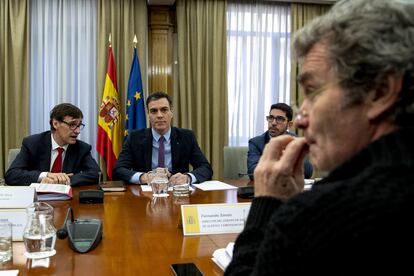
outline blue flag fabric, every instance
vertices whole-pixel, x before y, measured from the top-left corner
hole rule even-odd
[[[130,73],[128,84],[128,88],[126,108],[126,117],[125,136],[127,136],[131,130],[137,129],[141,129],[146,128],[146,117],[144,101],[145,97],[143,92],[140,68],[136,48],[134,48],[133,56]]]

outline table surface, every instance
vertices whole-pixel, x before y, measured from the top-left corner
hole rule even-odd
[[[57,239],[55,248],[57,252],[54,257],[38,260],[28,260],[24,255],[25,250],[23,242],[13,242],[13,260],[0,265],[0,270],[7,269],[19,269],[19,275],[125,275],[172,275],[170,265],[174,263],[184,263],[193,262],[206,275],[223,275],[222,271],[211,259],[213,253],[216,249],[225,247],[228,243],[236,239],[237,234],[226,234],[191,236],[184,237],[181,226],[180,211],[180,204],[228,203],[245,202],[246,200],[237,197],[237,190],[211,191],[202,191],[197,189],[187,198],[176,198],[171,195],[153,203],[151,193],[143,192],[139,185],[128,185],[126,192],[112,192],[104,194],[104,204],[79,204],[78,194],[80,190],[91,189],[95,189],[97,185],[74,187],[72,201],[54,201],[48,202],[55,208],[54,215],[54,224],[57,229],[62,227],[68,206],[72,206],[74,211],[75,219],[90,218],[100,218],[103,222],[103,238],[98,247],[87,253],[83,254],[72,251],[69,247],[67,240],[61,240]],[[243,186],[248,184],[248,180],[241,180],[223,181],[236,186]]]

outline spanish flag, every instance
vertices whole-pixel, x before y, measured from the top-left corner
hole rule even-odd
[[[116,68],[113,55],[112,48],[113,47],[109,46],[108,57],[107,71],[105,79],[105,84],[102,98],[102,102],[99,109],[97,142],[97,151],[106,162],[106,172],[109,180],[112,180],[112,170],[121,150],[122,144],[121,119],[121,109],[116,78]]]

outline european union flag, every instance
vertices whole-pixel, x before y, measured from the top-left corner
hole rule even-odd
[[[136,47],[134,50],[130,73],[128,84],[128,88],[126,108],[126,117],[125,136],[127,136],[131,130],[137,129],[141,129],[146,128],[146,117],[144,103],[144,99],[145,99],[143,90],[142,85],[141,75],[138,57]]]

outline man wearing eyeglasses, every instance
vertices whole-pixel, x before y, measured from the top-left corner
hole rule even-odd
[[[7,185],[29,185],[36,182],[72,185],[92,183],[98,183],[100,169],[96,162],[91,155],[91,145],[76,139],[85,125],[82,123],[83,115],[81,110],[77,107],[69,103],[62,103],[54,107],[50,114],[50,121],[51,131],[47,131],[42,133],[29,136],[23,139],[21,150],[6,172],[5,178]]]
[[[249,140],[249,146],[247,162],[248,173],[249,177],[253,180],[254,171],[263,152],[265,145],[269,142],[271,138],[279,136],[285,134],[296,136],[294,133],[289,132],[289,129],[292,125],[293,112],[292,108],[288,105],[284,103],[277,103],[272,105],[270,109],[269,116],[265,116],[268,123],[268,131]],[[304,164],[304,178],[310,178],[313,172],[313,168],[309,161],[306,160]]]

